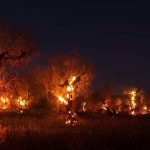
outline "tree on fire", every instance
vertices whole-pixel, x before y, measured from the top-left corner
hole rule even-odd
[[[15,67],[21,65],[21,64],[25,64],[29,62],[35,56],[37,48],[32,36],[31,32],[20,28],[14,27],[14,26],[7,23],[8,22],[2,21],[0,19],[0,89],[2,93],[3,93],[9,89],[9,87],[13,86],[14,84],[14,82],[19,81],[17,77],[14,77],[13,73],[15,69]]]
[[[60,55],[55,54],[51,55],[48,61],[48,65],[42,70],[40,68],[37,74],[38,81],[42,83],[44,86],[46,91],[47,99],[53,103],[54,105],[57,104],[59,105],[60,101],[59,103],[58,98],[61,97],[64,99],[67,99],[66,93],[66,89],[71,79],[74,78],[74,80],[72,83],[73,90],[71,94],[71,95],[74,102],[75,103],[79,101],[76,99],[87,98],[89,93],[89,91],[88,93],[90,85],[93,78],[93,69],[91,64],[87,61],[83,59],[81,59],[79,55],[75,53],[71,53],[73,54],[58,54]]]

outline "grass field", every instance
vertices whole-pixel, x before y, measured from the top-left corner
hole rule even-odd
[[[149,141],[150,133],[150,116],[135,117],[123,116],[115,116],[113,117],[96,115],[88,117],[86,116],[80,118],[81,125],[73,127],[64,125],[64,121],[63,117],[59,116],[59,117],[47,115],[43,117],[43,116],[34,117],[32,116],[21,116],[14,114],[10,115],[0,115],[0,150],[6,150],[11,149],[15,150],[34,149],[38,150],[41,149],[46,150],[44,149],[55,150],[59,149],[64,150],[86,150],[91,149],[89,150],[96,149],[108,150],[115,149],[113,150],[120,149],[118,150],[127,149],[125,150],[132,149],[150,149],[150,139]]]

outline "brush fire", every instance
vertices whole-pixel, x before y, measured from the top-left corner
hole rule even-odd
[[[150,113],[150,108],[147,104],[148,101],[145,98],[145,96],[144,91],[139,88],[132,88],[134,89],[124,91],[124,95],[123,96],[127,97],[125,98],[114,98],[107,100],[105,100],[103,105],[100,106],[100,107],[102,110],[107,112],[111,114],[127,114],[135,116],[140,115],[145,115]],[[116,101],[118,102],[115,102]]]
[[[139,88],[135,88],[125,91],[121,97],[115,98],[111,95],[106,92],[104,95],[106,94],[99,103],[101,104],[91,104],[92,99],[94,102],[94,97],[91,96],[93,91],[90,87],[91,83],[93,79],[93,69],[89,62],[81,60],[78,55],[72,54],[71,55],[61,56],[60,55],[52,56],[49,60],[48,64],[44,67],[39,67],[36,71],[34,70],[32,76],[32,81],[19,76],[12,75],[8,75],[7,67],[9,64],[11,69],[12,62],[6,61],[8,64],[3,63],[4,59],[10,59],[4,55],[4,58],[0,59],[0,111],[3,112],[11,111],[15,111],[21,114],[27,109],[31,109],[32,102],[45,96],[45,98],[51,106],[56,108],[56,112],[60,112],[61,108],[66,108],[64,113],[66,119],[64,124],[74,126],[80,124],[79,118],[81,113],[97,112],[101,111],[101,114],[116,115],[124,113],[133,116],[150,114],[150,108],[146,100],[145,96],[144,91]],[[21,61],[19,57],[13,55],[17,61]],[[32,85],[36,85],[40,85],[40,87]],[[41,89],[42,92],[40,93],[39,89]],[[30,99],[31,103],[28,103]],[[17,62],[15,60],[14,64]]]
[[[90,105],[87,101],[83,100],[81,102],[79,101],[83,98],[82,91],[85,95],[86,92],[82,89],[87,87],[87,85],[86,81],[89,82],[91,77],[87,73],[83,73],[81,72],[75,75],[68,75],[69,74],[66,70],[67,74],[67,75],[62,77],[60,77],[61,83],[54,81],[57,83],[53,84],[56,86],[50,86],[52,87],[49,92],[51,92],[54,97],[56,98],[55,101],[58,101],[59,105],[58,107],[64,107],[66,110],[66,119],[65,124],[74,126],[75,125],[80,125],[79,120],[78,113],[81,112],[85,113],[90,111]],[[126,99],[118,98],[117,99],[112,97],[111,96],[102,103],[99,108],[101,110],[102,114],[105,113],[113,115],[121,114],[125,113],[129,115],[135,116],[140,115],[145,115],[150,114],[150,108],[147,104],[145,96],[144,91],[139,88],[135,88],[128,90],[124,91],[124,95],[126,96]],[[10,110],[11,110],[12,104],[13,102],[17,111],[17,112],[22,114],[25,110],[29,108],[29,105],[27,95],[30,93],[25,92],[23,88],[21,92],[23,96],[20,96],[18,88],[17,90],[15,86],[16,95],[14,91],[7,88],[6,89],[4,85],[2,86],[1,86],[0,107],[1,112],[6,112]],[[77,110],[73,105],[77,103],[80,103],[80,108]],[[92,107],[93,111],[97,104],[94,104],[96,105]],[[46,87],[48,84],[50,82],[46,82]],[[54,73],[55,76],[56,72],[56,69]],[[53,81],[53,78],[51,78],[51,81]],[[11,89],[11,86],[7,86],[10,87]]]

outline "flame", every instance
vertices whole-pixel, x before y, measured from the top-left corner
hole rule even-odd
[[[67,92],[67,97],[69,100],[70,96]]]
[[[131,111],[131,115],[134,115],[132,116],[136,115],[135,111]]]
[[[74,90],[74,87],[72,85],[68,85],[70,86],[67,86],[67,91],[70,92]]]
[[[0,101],[1,105],[0,107],[4,110],[8,108],[9,107],[9,103],[10,103],[8,98],[6,97],[0,97]]]
[[[24,99],[20,96],[17,100],[19,107],[19,113],[23,113],[23,109],[25,109],[25,108],[27,104],[27,103],[26,99]]]
[[[67,88],[67,92],[72,92],[74,89],[73,85],[72,85],[76,79],[76,76],[72,76],[72,78],[68,79],[69,86],[68,84]]]
[[[71,87],[69,86],[67,86],[67,91],[70,92],[71,91]]]
[[[72,76],[72,77],[68,79],[68,86],[66,88],[66,93],[65,94],[68,99],[72,98],[71,97],[70,95],[73,95],[70,93],[74,91],[74,89],[73,85],[72,85],[75,80],[76,80],[76,76]],[[66,99],[61,96],[58,96],[58,99],[60,102],[65,104],[68,105],[68,102],[65,100]]]
[[[141,114],[143,114],[143,115],[148,113],[148,108],[145,104],[141,109]]]
[[[129,93],[131,97],[131,107],[134,109],[136,106],[136,91],[134,90],[130,91]]]
[[[67,106],[68,103],[63,97],[59,96],[58,95],[58,100],[62,103],[66,104]]]
[[[82,107],[83,112],[86,112],[87,110],[87,103],[85,102],[83,102]]]
[[[18,101],[19,106],[24,107],[25,107],[26,103],[26,100],[21,97],[19,97],[17,101]]]
[[[75,80],[76,80],[76,76],[72,76],[72,77],[69,81],[69,85],[72,85]]]

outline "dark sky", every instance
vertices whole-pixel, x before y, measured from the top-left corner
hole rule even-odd
[[[6,19],[19,25],[27,26],[32,28],[40,43],[43,53],[51,52],[55,50],[59,51],[64,50],[69,51],[74,48],[77,48],[83,57],[88,57],[93,60],[97,72],[96,77],[97,84],[101,85],[104,84],[111,84],[115,89],[126,86],[135,86],[143,88],[146,90],[150,90],[150,68],[149,70],[150,62],[150,6],[147,4],[136,3],[136,4],[116,3],[118,4],[110,3],[111,4],[95,2],[94,1],[82,3],[77,1],[64,2],[64,1],[51,2],[51,0],[44,1],[32,0],[27,1],[19,0],[18,1],[12,0],[0,2],[0,17]]]

